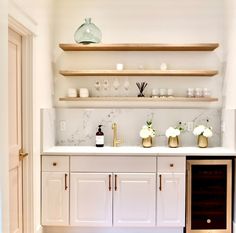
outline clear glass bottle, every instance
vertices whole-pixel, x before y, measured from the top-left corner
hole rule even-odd
[[[85,23],[80,26],[76,31],[74,35],[74,38],[77,43],[89,44],[90,43],[99,43],[101,42],[102,34],[100,30],[96,25],[91,22],[91,18],[85,18]]]

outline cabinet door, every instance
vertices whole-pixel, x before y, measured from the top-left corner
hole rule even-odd
[[[130,173],[132,174],[124,173],[118,173],[114,175],[114,208],[113,213],[114,221],[114,226],[155,226],[155,187],[156,173]]]
[[[112,175],[108,173],[71,173],[71,183],[70,206],[70,211],[71,225],[76,226],[112,226]]]
[[[69,221],[69,196],[68,177],[68,173],[60,172],[42,172],[42,225],[68,225]]]
[[[157,225],[165,227],[180,227],[185,225],[185,174],[175,173],[158,173],[157,206]]]

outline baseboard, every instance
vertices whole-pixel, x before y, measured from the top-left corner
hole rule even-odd
[[[166,228],[152,227],[148,227],[144,228],[144,227],[135,228],[127,227],[128,228],[122,227],[95,227],[70,227],[43,227],[43,233],[99,233],[126,233],[183,233],[183,228]]]
[[[36,229],[36,233],[43,233],[43,229],[41,225],[39,225]]]

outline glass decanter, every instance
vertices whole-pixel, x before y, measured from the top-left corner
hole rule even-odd
[[[91,18],[85,18],[85,23],[80,26],[76,31],[74,35],[74,38],[77,43],[89,44],[90,43],[99,43],[101,42],[102,34],[100,30],[96,25],[91,22]]]

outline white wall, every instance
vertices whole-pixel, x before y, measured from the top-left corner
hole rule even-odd
[[[103,80],[108,79],[110,83],[110,89],[105,95],[114,95],[114,91],[111,86],[115,78],[109,77],[91,78],[83,77],[78,79],[74,78],[64,78],[58,74],[59,69],[110,69],[114,68],[116,63],[124,63],[126,68],[137,68],[141,65],[148,69],[158,69],[160,65],[163,61],[168,63],[170,69],[218,69],[221,73],[215,77],[211,78],[156,77],[135,77],[129,78],[130,86],[130,95],[134,96],[137,95],[137,88],[134,82],[144,80],[148,82],[147,94],[150,94],[152,88],[157,88],[169,87],[174,89],[176,95],[185,95],[187,87],[207,87],[212,91],[212,95],[218,97],[221,101],[222,79],[224,75],[222,68],[224,45],[224,30],[223,26],[224,14],[224,2],[220,0],[197,1],[193,0],[180,0],[176,1],[170,0],[157,0],[143,1],[123,0],[118,1],[100,0],[92,0],[82,1],[72,0],[68,1],[64,0],[56,0],[55,7],[56,12],[54,53],[55,71],[55,102],[56,106],[68,106],[68,104],[60,102],[57,99],[66,95],[67,88],[72,87],[88,87],[93,95],[95,79]],[[182,43],[217,42],[221,45],[216,51],[212,52],[126,52],[107,52],[67,53],[58,48],[58,43],[74,43],[73,35],[75,31],[83,22],[86,16],[92,17],[92,21],[100,28],[103,34],[102,43],[109,43],[149,42],[158,43]],[[124,94],[124,90],[123,85],[125,77],[119,78],[121,86],[118,95]],[[220,100],[217,106],[221,106]],[[74,102],[72,106],[78,106]]]
[[[236,68],[235,64],[236,58],[236,2],[233,0],[227,0],[226,3],[226,16],[225,26],[227,30],[226,39],[227,47],[226,52],[227,50],[227,56],[226,70],[225,91],[226,100],[225,104],[225,108],[232,109],[236,109],[236,91],[235,93],[236,85],[236,78],[235,80],[236,72]]]
[[[7,54],[8,43],[7,40],[8,35],[7,26],[7,0],[1,0],[0,3],[0,49],[1,53],[0,60],[0,68],[1,66],[0,73],[0,104],[1,108],[0,121],[0,149],[1,153],[0,158],[0,232],[4,232],[4,233],[8,231],[9,224],[8,219],[8,212],[9,208],[8,203],[8,183],[7,185],[8,173],[8,95],[7,90],[8,85]]]

